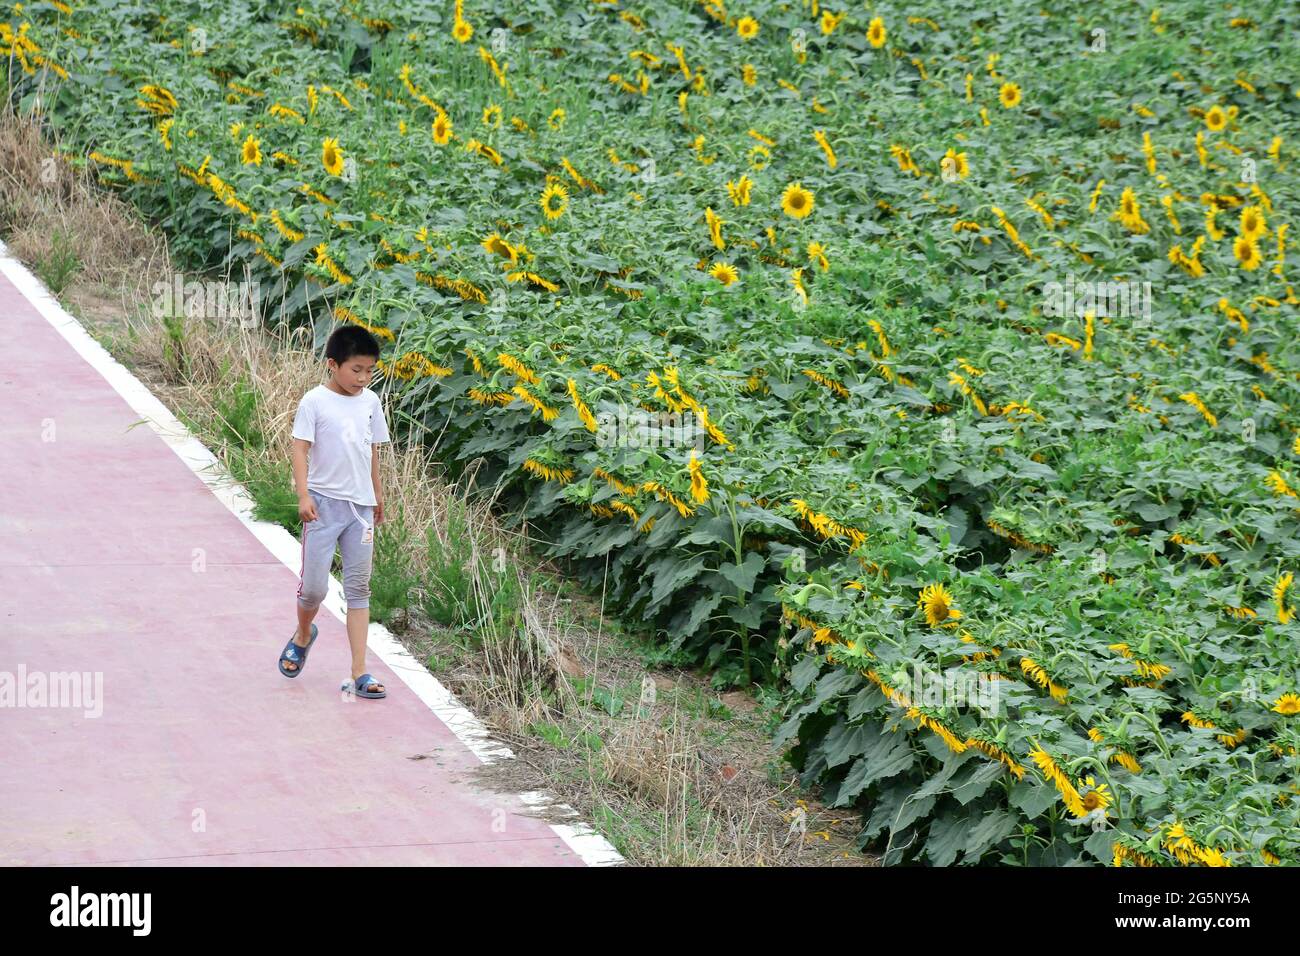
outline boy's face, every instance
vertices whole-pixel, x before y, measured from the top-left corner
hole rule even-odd
[[[376,365],[376,358],[371,356],[354,356],[339,364],[335,363],[333,359],[328,360],[328,365],[340,390],[348,394],[357,394],[369,385]]]

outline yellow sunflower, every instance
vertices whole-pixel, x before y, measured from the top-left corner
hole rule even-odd
[[[1205,123],[1208,129],[1214,132],[1220,131],[1226,127],[1227,123],[1227,116],[1219,106],[1215,106],[1206,112],[1204,117]]]
[[[1257,206],[1247,206],[1241,212],[1239,224],[1239,234],[1252,242],[1257,242],[1267,231],[1266,221],[1263,213]]]
[[[1141,766],[1133,755],[1122,751],[1118,751],[1110,756],[1111,762],[1118,764],[1130,772],[1136,774],[1142,771]]]
[[[1131,232],[1142,234],[1149,232],[1150,227],[1143,219],[1141,215],[1140,203],[1131,187],[1126,187],[1121,196],[1120,206],[1113,218],[1118,218],[1122,225]]]
[[[454,24],[452,34],[455,39],[460,43],[466,43],[473,36],[473,28],[468,22],[462,19],[457,19]]]
[[[950,620],[955,620],[962,616],[961,612],[952,605],[953,597],[941,583],[935,583],[924,588],[918,600],[918,607],[924,610],[927,623],[933,627]]]
[[[815,201],[813,193],[803,187],[798,182],[788,185],[782,195],[782,209],[785,214],[797,219],[802,219],[809,215],[813,208]]]
[[[818,265],[824,273],[829,270],[829,262],[825,252],[825,248],[823,244],[819,242],[810,242],[807,246],[807,252],[810,262]]]
[[[482,115],[482,123],[492,128],[499,128],[502,120],[502,108],[498,105],[494,104],[484,108]]]
[[[552,183],[546,187],[539,201],[547,220],[557,220],[567,209],[568,201],[568,194],[565,187],[557,183]]]
[[[566,117],[566,111],[562,108],[557,108],[552,112],[548,118],[548,127],[554,131],[560,131],[564,124]]]
[[[831,35],[848,13],[843,12],[837,15],[828,10],[822,9],[819,27],[823,35]]]
[[[738,280],[738,272],[735,267],[726,263],[718,262],[710,270],[708,274],[725,286],[730,285]]]
[[[343,173],[344,163],[343,155],[336,138],[325,138],[322,144],[322,164],[326,172],[332,176],[339,176]]]
[[[746,16],[739,19],[736,24],[737,34],[744,40],[750,40],[757,36],[759,29],[759,23],[752,17]]]
[[[753,181],[746,175],[742,175],[738,181],[727,181],[725,185],[733,205],[740,206],[750,204]]]
[[[688,467],[691,483],[691,492],[693,500],[698,503],[706,503],[709,499],[708,483],[703,473],[701,464],[698,460],[696,452],[692,450],[688,463]]]
[[[950,147],[941,161],[941,170],[948,169],[959,179],[965,178],[969,173],[966,152],[958,153]]]
[[[887,31],[882,19],[879,17],[875,17],[870,21],[866,35],[873,48],[879,49],[885,44],[887,37]]]
[[[751,86],[755,85],[756,79],[756,70],[753,65],[747,63],[742,66],[742,80],[746,86]]]
[[[1110,805],[1111,799],[1107,783],[1097,785],[1094,777],[1090,775],[1082,781],[1082,785],[1088,789],[1082,795],[1083,807],[1085,811],[1091,811],[1099,809],[1105,810]]]
[[[1002,84],[999,90],[999,100],[1002,106],[1008,109],[1016,107],[1021,102],[1021,91],[1018,85],[1012,82],[1007,82]]]
[[[802,275],[805,270],[801,267],[791,270],[790,282],[803,306],[808,305],[808,296],[806,288],[802,285]]]
[[[452,137],[453,131],[452,123],[449,116],[444,112],[439,112],[432,124],[431,131],[433,140],[439,145],[447,145],[450,141]]]
[[[511,265],[518,264],[519,248],[513,246],[498,234],[494,232],[481,241],[482,247],[490,253],[493,253],[509,260]]]
[[[241,154],[241,162],[246,165],[254,164],[260,166],[262,159],[262,155],[260,149],[260,142],[250,133],[242,145]]]
[[[1273,711],[1283,715],[1292,716],[1290,715],[1300,714],[1300,695],[1293,693],[1284,693],[1277,701],[1272,709]]]
[[[1139,214],[1139,206],[1131,187],[1126,187],[1121,198],[1121,216],[1125,218],[1133,218]]]
[[[1262,263],[1262,255],[1257,244],[1243,234],[1235,239],[1233,245],[1233,252],[1239,262],[1239,266],[1246,271],[1252,271],[1258,268]]]

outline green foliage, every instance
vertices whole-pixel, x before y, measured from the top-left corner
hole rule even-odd
[[[410,608],[412,590],[421,583],[421,576],[415,571],[412,558],[404,546],[410,535],[409,523],[401,509],[385,510],[383,521],[375,528],[372,572],[370,582],[370,604],[372,618],[386,622],[395,610]]]
[[[218,393],[213,401],[222,443],[249,453],[255,453],[265,448],[266,441],[258,423],[258,404],[259,394],[255,386],[246,377],[238,376],[230,385],[229,389]]]
[[[448,502],[449,511],[446,528],[448,544],[444,544],[433,525],[426,529],[426,541],[428,550],[427,571],[423,583],[427,596],[422,610],[435,622],[448,627],[467,628],[478,618],[472,591],[472,569],[468,568],[468,556],[463,553],[460,543],[466,539],[466,517],[464,504],[452,497]]]
[[[627,618],[660,634],[664,660],[713,666],[716,688],[762,684],[787,692],[778,738],[806,784],[822,784],[831,804],[864,810],[862,838],[889,862],[1059,864],[1145,858],[1161,864],[1298,859],[1296,723],[1277,703],[1300,686],[1290,573],[1300,562],[1295,490],[1300,484],[1300,339],[1282,232],[1297,210],[1297,116],[1287,40],[1300,28],[1295,9],[1267,3],[1244,24],[1205,0],[1161,4],[1160,13],[1115,0],[1068,13],[1025,4],[879,8],[890,36],[877,50],[859,9],[828,30],[802,6],[757,0],[758,37],[746,41],[702,4],[675,2],[644,9],[499,0],[474,12],[474,40],[458,44],[443,3],[388,8],[391,30],[341,4],[281,17],[249,4],[167,3],[155,11],[99,0],[73,17],[92,45],[60,33],[51,9],[24,8],[33,42],[77,77],[55,100],[53,120],[79,145],[119,161],[95,161],[101,179],[162,216],[184,257],[223,269],[249,266],[290,319],[338,315],[392,332],[384,357],[399,420],[417,423],[453,468],[465,468]],[[516,582],[479,601],[474,584],[499,572],[456,550],[463,529],[451,515],[447,547],[431,539],[430,615],[450,626],[517,627]],[[1052,282],[1150,282],[1152,307],[1052,313]],[[644,409],[708,421],[694,456],[690,442],[609,444],[610,424]],[[918,671],[999,692],[998,707],[984,709],[911,690]],[[1258,268],[1246,269],[1233,250],[1246,206],[1265,213]],[[176,98],[168,151],[149,100],[142,86],[162,86]],[[939,583],[961,614],[927,622],[917,599]],[[785,216],[780,196],[798,182],[816,198],[807,218]],[[356,163],[345,177],[321,169],[327,135]],[[1066,805],[1075,791],[1107,812],[1097,832]],[[564,214],[548,221],[538,200],[556,182],[569,189]],[[1125,189],[1137,200],[1145,229],[1117,217]],[[429,131],[444,108],[458,137],[438,146]],[[941,175],[947,150],[967,156],[967,176]],[[188,31],[200,27],[221,41],[194,56]],[[262,164],[240,163],[242,138],[261,140]],[[748,205],[730,198],[742,175],[753,181]],[[740,277],[725,287],[708,273],[721,263]],[[705,210],[723,219],[716,243]],[[1001,105],[1011,81],[1023,100]]]
[[[74,244],[74,237],[64,230],[54,229],[50,236],[50,246],[35,264],[37,273],[54,295],[61,294],[81,266],[80,258]]]
[[[565,734],[563,729],[555,724],[547,722],[535,722],[528,726],[529,732],[542,739],[552,746],[558,749],[568,749],[571,745],[571,741]]]

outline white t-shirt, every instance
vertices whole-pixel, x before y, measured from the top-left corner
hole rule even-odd
[[[323,384],[305,394],[299,404],[293,424],[292,437],[313,442],[308,454],[307,488],[325,496],[371,506],[377,505],[371,474],[371,443],[388,442],[390,438],[381,402],[377,394],[368,388],[355,395],[341,395]]]

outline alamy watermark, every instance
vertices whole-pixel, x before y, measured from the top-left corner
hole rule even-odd
[[[51,896],[50,925],[54,927],[130,927],[134,936],[148,936],[151,931],[151,892],[83,892],[74,883],[68,892],[60,892]]]
[[[1042,314],[1046,317],[1068,317],[1083,318],[1089,311],[1096,317],[1141,317],[1147,320],[1151,319],[1151,282],[1076,281],[1073,274],[1068,274],[1065,283],[1053,281],[1044,284]]]
[[[152,286],[154,316],[160,318],[180,317],[193,319],[202,318],[223,321],[237,321],[241,326],[250,327],[259,324],[261,295],[259,281],[185,281],[184,273],[175,273],[169,281],[158,281]]]
[[[906,695],[914,706],[942,708],[955,708],[968,707],[978,709],[982,717],[996,716],[999,712],[1002,681],[968,669],[951,668],[943,672],[913,663],[909,672],[907,668],[901,668],[892,675],[891,686]]]
[[[652,412],[620,404],[618,412],[602,411],[595,416],[597,425],[596,444],[602,448],[620,447],[641,448],[693,447],[701,454],[705,449],[706,430],[697,415],[689,410],[684,412]]]
[[[86,718],[99,718],[103,712],[103,672],[28,672],[25,665],[19,665],[17,672],[0,671],[0,708],[53,708],[82,709]]]

